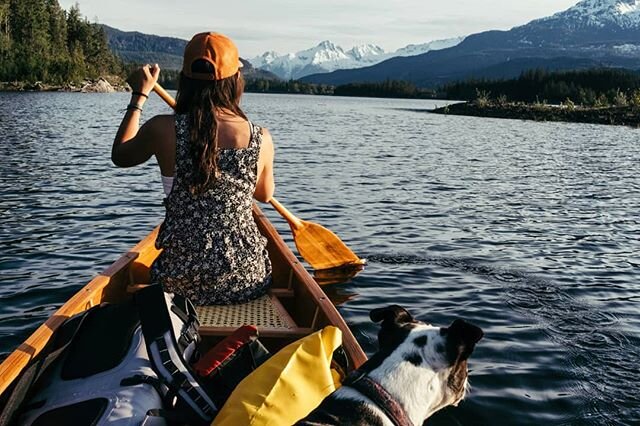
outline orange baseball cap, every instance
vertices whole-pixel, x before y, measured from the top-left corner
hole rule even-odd
[[[205,32],[194,35],[185,48],[183,67],[182,73],[189,78],[201,80],[221,80],[235,75],[243,65],[240,61],[237,48],[231,39],[222,34],[213,32]],[[204,60],[212,64],[214,68],[214,73],[196,73],[191,71],[192,64],[198,60]]]

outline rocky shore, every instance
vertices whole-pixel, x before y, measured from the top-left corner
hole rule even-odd
[[[601,108],[570,106],[560,106],[529,104],[516,104],[512,103],[502,104],[493,103],[481,105],[475,102],[467,102],[445,106],[428,111],[432,113],[497,118],[518,119],[540,121],[585,123],[614,125],[622,125],[640,128],[640,109],[629,106],[621,107],[605,107]]]
[[[69,92],[92,93],[109,93],[130,91],[128,84],[120,77],[111,76],[92,80],[84,80],[80,83],[68,83],[61,85],[53,85],[40,82],[31,83],[27,82],[0,82],[0,91],[23,92]]]

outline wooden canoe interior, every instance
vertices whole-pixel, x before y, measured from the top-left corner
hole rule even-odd
[[[341,329],[343,337],[343,346],[350,362],[350,368],[356,368],[366,361],[366,356],[333,304],[294,255],[270,222],[258,207],[254,205],[254,217],[260,231],[268,240],[268,248],[273,268],[273,281],[270,295],[283,315],[290,321],[291,326],[286,328],[260,329],[260,339],[270,351],[274,351],[299,338],[328,325],[333,325]],[[158,227],[68,300],[59,310],[42,325],[0,365],[0,401],[6,400],[4,393],[31,360],[39,354],[55,330],[69,317],[104,302],[118,303],[127,300],[131,294],[149,282],[149,268],[159,253],[154,244],[159,228]],[[200,329],[203,340],[203,351],[233,331],[235,327],[204,327]]]

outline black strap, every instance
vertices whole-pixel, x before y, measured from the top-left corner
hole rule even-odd
[[[166,332],[173,329],[170,317],[166,305],[164,293],[158,284],[148,286],[134,293],[135,302],[138,309],[143,335],[147,344],[153,341],[163,337]]]
[[[386,414],[390,421],[396,426],[414,426],[411,420],[404,409],[400,404],[383,386],[361,372],[356,371],[346,378],[343,384],[356,390],[369,399]]]
[[[173,304],[171,308],[173,312],[181,318],[185,322],[195,322],[199,327],[199,322],[197,312],[194,306],[191,301],[183,296],[178,294],[173,294]]]
[[[25,370],[17,381],[15,386],[0,415],[0,426],[6,426],[10,424],[15,414],[25,399],[32,386],[36,383],[51,364],[61,356],[73,341],[85,320],[95,307],[82,313],[75,321],[75,325],[72,332],[68,334],[66,340],[62,342],[54,342],[60,344],[59,348],[52,351],[53,347],[54,337],[50,338],[49,344],[43,350],[38,358]]]
[[[249,119],[248,121],[250,129],[250,139],[249,144],[250,146],[252,142],[254,138],[254,136],[255,128],[253,124]]]
[[[141,326],[151,363],[159,377],[175,395],[181,398],[193,410],[193,414],[206,422],[210,422],[218,409],[199,384],[182,357],[182,353],[176,355],[182,361],[182,365],[177,365],[171,355],[175,354],[179,345],[173,331],[171,320],[164,293],[159,285],[152,285],[138,291],[134,294],[135,302],[138,307]],[[162,377],[161,370],[167,370],[172,377]],[[190,374],[188,378],[184,373]],[[161,359],[156,359],[156,355]]]

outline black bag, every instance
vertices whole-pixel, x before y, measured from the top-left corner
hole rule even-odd
[[[258,329],[253,326],[243,326],[208,351],[194,366],[195,370],[199,377],[201,382],[218,407],[222,407],[232,392],[243,379],[269,358],[270,354],[258,339]]]

